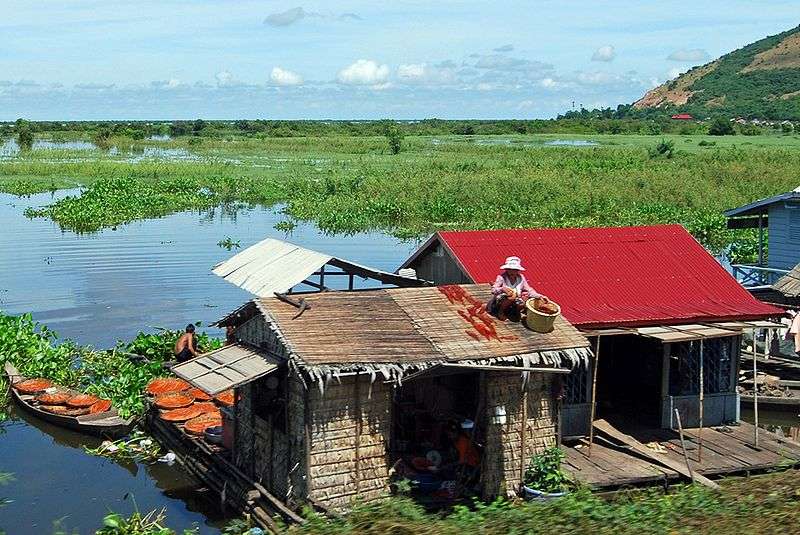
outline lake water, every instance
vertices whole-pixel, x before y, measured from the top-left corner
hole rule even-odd
[[[202,212],[185,212],[158,219],[137,222],[92,234],[81,235],[63,230],[47,219],[28,220],[23,214],[25,208],[48,204],[72,191],[20,198],[0,193],[0,308],[7,313],[31,312],[36,320],[83,344],[109,348],[117,339],[130,339],[140,330],[151,330],[157,326],[180,328],[193,321],[212,322],[253,296],[213,275],[210,267],[234,254],[216,245],[228,237],[246,247],[266,237],[274,237],[391,272],[416,248],[416,242],[403,242],[379,233],[362,233],[349,236],[326,236],[311,225],[299,224],[290,236],[272,228],[286,217],[277,210],[262,207],[239,209],[222,207]],[[13,472],[17,480],[0,489],[0,494],[14,501],[0,510],[0,529],[14,535],[50,534],[52,522],[63,517],[63,526],[92,534],[110,508],[123,514],[133,511],[133,503],[123,497],[132,494],[142,512],[165,506],[169,527],[182,528],[198,523],[202,533],[218,533],[220,513],[179,469],[162,465],[121,465],[85,454],[82,445],[95,445],[95,440],[53,427],[21,415],[3,424],[0,436],[0,472]],[[223,335],[218,329],[211,329],[212,334]]]

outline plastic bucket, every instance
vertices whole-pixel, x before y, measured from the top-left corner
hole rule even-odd
[[[557,308],[557,312],[550,314],[540,311],[535,308],[535,303],[537,299],[533,299],[529,299],[526,303],[527,312],[526,319],[526,325],[532,330],[541,333],[547,333],[552,332],[555,320],[560,314],[561,310],[559,304],[553,303]]]

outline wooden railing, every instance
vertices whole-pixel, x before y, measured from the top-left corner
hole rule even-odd
[[[774,284],[777,280],[789,271],[784,269],[770,268],[761,266],[744,264],[731,264],[732,274],[741,285],[748,287],[770,285]]]

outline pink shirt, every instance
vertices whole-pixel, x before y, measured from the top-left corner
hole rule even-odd
[[[520,299],[526,300],[533,297],[537,297],[542,296],[534,288],[530,286],[523,274],[519,274],[516,280],[512,282],[506,273],[502,274],[498,275],[492,287],[492,293],[495,295],[499,295],[503,293],[505,288],[510,288],[515,290]]]

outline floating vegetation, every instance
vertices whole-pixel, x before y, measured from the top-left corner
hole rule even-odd
[[[31,217],[49,217],[65,229],[88,232],[184,210],[202,210],[231,203],[270,205],[283,202],[287,220],[275,228],[289,232],[293,221],[313,221],[325,232],[340,233],[380,230],[402,237],[417,237],[438,229],[473,229],[527,227],[560,227],[681,223],[714,254],[725,250],[735,239],[746,244],[736,248],[734,261],[746,261],[756,253],[749,231],[728,231],[723,210],[796,187],[800,155],[795,139],[785,136],[764,136],[764,146],[744,148],[730,140],[660,134],[635,136],[591,135],[600,145],[584,151],[571,145],[583,143],[575,136],[504,136],[515,142],[499,144],[452,143],[463,136],[444,137],[445,142],[433,146],[429,137],[405,137],[400,155],[389,155],[383,137],[323,137],[206,139],[196,150],[199,160],[146,160],[135,164],[103,154],[94,161],[73,162],[46,160],[35,150],[21,158],[0,162],[0,191],[28,192],[79,183],[87,184],[84,192],[26,212]],[[170,149],[186,150],[186,138],[168,141]],[[570,146],[546,146],[542,144],[569,140]]]
[[[240,248],[241,246],[239,240],[233,240],[229,235],[225,239],[221,240],[217,243],[218,246],[225,249],[229,251]]]
[[[115,441],[103,441],[97,448],[91,448],[84,446],[85,451],[92,455],[105,457],[124,462],[139,462],[152,463],[157,461],[161,456],[161,449],[158,443],[153,439],[140,430],[135,429],[129,437]]]

